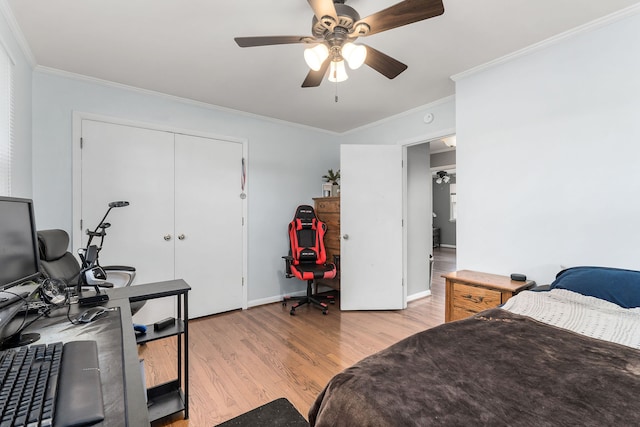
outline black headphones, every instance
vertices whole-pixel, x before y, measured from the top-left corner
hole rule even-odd
[[[68,298],[67,289],[67,285],[65,281],[61,279],[51,278],[46,278],[42,283],[40,287],[40,291],[41,297],[45,303],[57,306],[62,305],[66,302]]]

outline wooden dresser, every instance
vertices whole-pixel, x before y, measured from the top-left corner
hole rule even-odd
[[[335,262],[335,256],[340,256],[340,197],[322,197],[320,198],[314,198],[314,207],[318,218],[327,225],[327,230],[324,241],[327,254],[327,262]],[[340,290],[340,265],[338,261],[337,265],[338,271],[335,279],[323,280],[320,282],[336,290]]]
[[[446,283],[445,322],[457,320],[465,318],[487,309],[496,307],[504,303],[515,294],[534,285],[534,281],[512,281],[510,277],[467,270],[461,270],[443,275]]]

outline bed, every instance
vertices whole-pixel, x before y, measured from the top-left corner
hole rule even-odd
[[[331,379],[309,410],[310,426],[425,426],[436,425],[477,426],[570,426],[640,425],[640,411],[636,402],[640,392],[640,272],[602,267],[577,267],[561,271],[546,292],[525,291],[512,298],[502,307],[488,310],[466,319],[449,323],[415,334],[353,365]]]

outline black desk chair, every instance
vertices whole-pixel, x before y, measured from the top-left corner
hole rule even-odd
[[[72,253],[67,251],[70,239],[66,231],[58,229],[52,229],[48,230],[41,230],[37,232],[42,271],[46,278],[61,279],[70,287],[77,287],[79,284],[89,286],[85,283],[81,282],[83,272],[79,263]],[[108,288],[116,286],[130,286],[135,276],[136,268],[124,266],[104,266],[102,268],[107,275],[105,283],[97,286]],[[131,303],[132,316],[144,305],[144,301]]]
[[[300,280],[307,281],[307,288],[306,295],[301,297],[285,297],[282,305],[286,305],[289,300],[298,301],[291,307],[290,314],[294,316],[296,308],[302,305],[309,304],[319,307],[326,316],[328,309],[326,301],[332,297],[323,298],[312,294],[312,284],[319,279],[330,279],[335,277],[337,270],[335,264],[326,262],[326,253],[324,245],[324,237],[326,230],[326,225],[317,218],[313,207],[306,205],[302,205],[297,208],[293,219],[288,227],[290,243],[290,255],[284,257],[286,264],[286,278],[294,277]]]

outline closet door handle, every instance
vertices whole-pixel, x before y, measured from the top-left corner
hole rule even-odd
[[[170,241],[172,237],[170,234],[166,234],[164,237],[165,242],[166,241]]]
[[[185,235],[184,234],[180,234],[178,237],[179,240],[183,240],[185,239]]]

